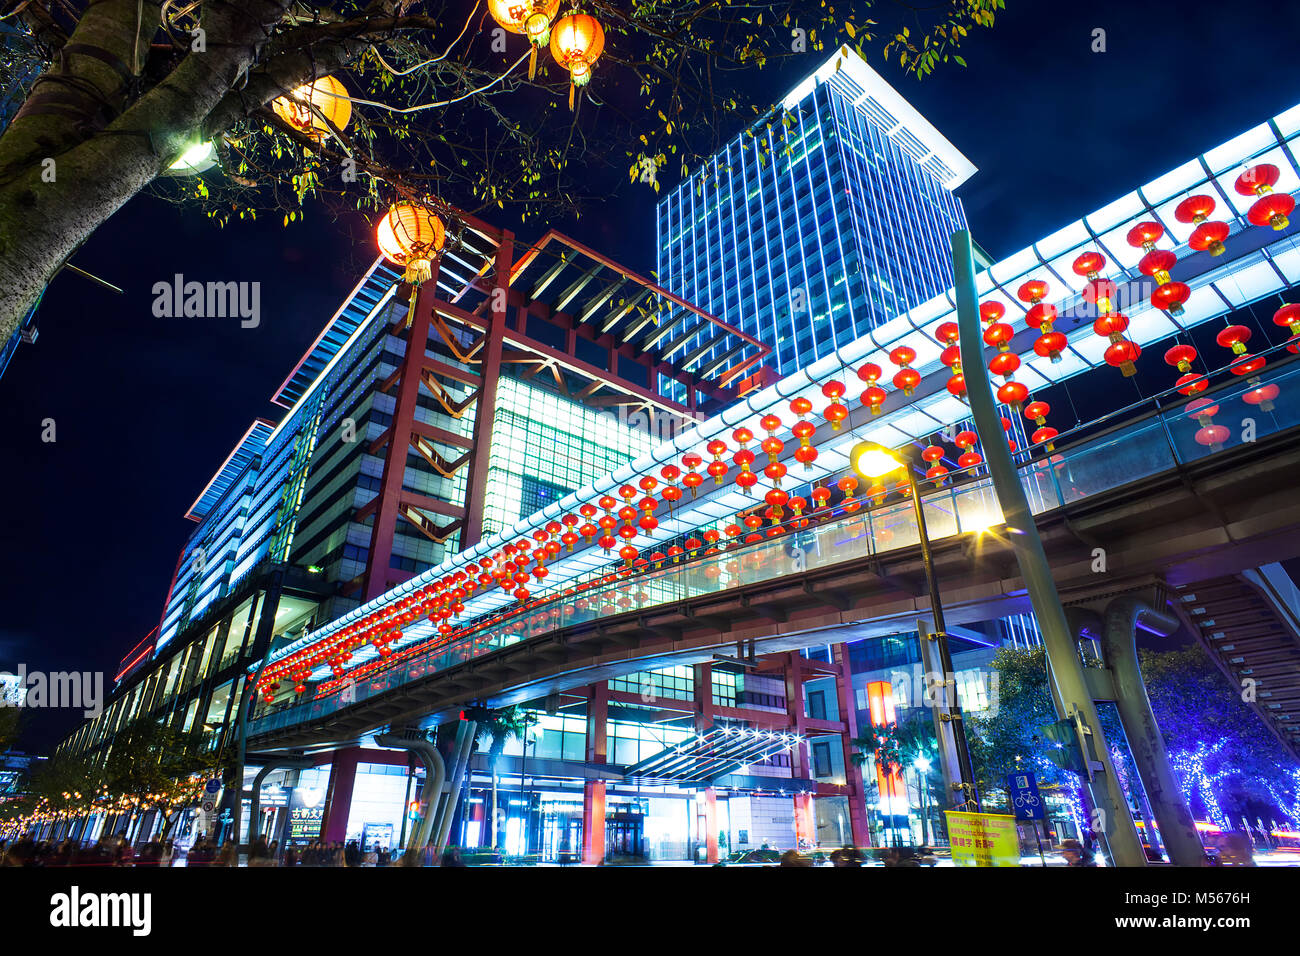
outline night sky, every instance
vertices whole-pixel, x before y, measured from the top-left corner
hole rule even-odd
[[[54,280],[39,311],[39,342],[21,346],[0,383],[0,499],[5,503],[0,553],[0,670],[25,662],[30,670],[103,670],[110,679],[124,653],[156,625],[181,545],[195,526],[182,515],[254,417],[279,418],[269,398],[375,255],[370,227],[358,217],[333,223],[317,213],[283,230],[278,215],[217,230],[203,215],[152,197],[139,197],[96,233],[71,261],[126,290],[118,296],[66,271]],[[883,64],[877,48],[868,60],[981,170],[959,190],[975,236],[996,259],[1009,254],[1300,101],[1300,83],[1291,67],[1300,30],[1300,6],[1258,2],[1101,3],[1077,5],[1012,0],[993,30],[976,32],[962,50],[968,69],[950,65],[920,83]],[[647,275],[654,267],[654,194],[641,185],[574,222],[553,224]],[[244,330],[238,320],[153,318],[151,286],[177,273],[202,281],[260,280],[262,323]],[[754,101],[772,102],[830,55],[822,51],[784,71],[755,73]],[[73,712],[38,713],[20,746],[37,751],[50,747],[80,719]],[[1091,53],[1092,30],[1106,29],[1107,53]],[[44,419],[54,419],[57,441],[41,442]],[[519,229],[521,239],[532,240],[540,230]]]

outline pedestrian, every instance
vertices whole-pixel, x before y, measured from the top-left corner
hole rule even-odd
[[[1060,848],[1068,866],[1075,867],[1096,867],[1095,856],[1092,850],[1086,847],[1077,839],[1067,839],[1060,844]]]
[[[259,836],[250,848],[248,858],[248,867],[266,867],[275,865],[275,859],[265,838]]]
[[[356,841],[348,841],[348,843],[345,851],[344,860],[346,867],[357,867],[361,865],[361,853]]]
[[[213,865],[223,867],[238,867],[238,854],[237,843],[233,839],[227,841],[223,844],[218,852]]]

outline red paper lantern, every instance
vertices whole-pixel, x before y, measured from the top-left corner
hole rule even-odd
[[[1249,404],[1258,406],[1263,411],[1268,412],[1273,410],[1275,400],[1279,393],[1279,387],[1275,384],[1266,384],[1255,387],[1243,394],[1243,401]]]
[[[1280,177],[1280,170],[1274,164],[1258,164],[1247,169],[1239,176],[1234,185],[1237,192],[1245,196],[1255,195],[1260,197],[1249,209],[1247,217],[1252,224],[1259,226],[1267,225],[1276,230],[1285,229],[1289,224],[1289,216],[1294,209],[1295,203],[1290,194],[1273,192]]]
[[[832,401],[825,409],[823,414],[834,430],[838,430],[848,415],[850,410],[838,400],[845,394],[846,388],[843,382],[836,381],[829,381],[823,385],[822,390],[824,396]]]
[[[1225,251],[1224,241],[1229,233],[1229,225],[1220,221],[1207,221],[1216,207],[1216,202],[1211,196],[1202,194],[1186,198],[1175,208],[1175,218],[1184,223],[1197,225],[1188,241],[1189,247],[1197,251],[1209,251],[1212,256],[1219,256]]]

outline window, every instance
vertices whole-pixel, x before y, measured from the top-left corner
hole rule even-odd
[[[807,716],[812,719],[822,720],[826,719],[825,690],[814,690],[809,693],[806,698],[807,706]]]
[[[813,764],[813,776],[819,778],[831,776],[833,771],[830,741],[813,741],[811,749]]]
[[[694,697],[695,685],[693,668],[687,664],[659,670],[634,673],[608,681],[608,688],[613,691],[642,695],[643,699],[650,702],[658,698],[678,700],[688,700]]]

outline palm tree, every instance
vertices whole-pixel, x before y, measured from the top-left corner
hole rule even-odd
[[[928,832],[929,822],[923,809],[934,804],[926,799],[930,791],[930,785],[937,757],[937,740],[932,721],[918,718],[894,729],[894,738],[897,744],[899,765],[906,767],[910,765],[917,774],[918,799],[922,810],[922,843],[930,843]],[[918,760],[922,760],[928,767],[923,772],[918,765]]]
[[[505,745],[511,739],[522,739],[528,728],[537,721],[537,715],[528,711],[522,711],[518,706],[511,706],[499,710],[491,711],[489,716],[479,724],[478,740],[488,742],[487,761],[492,781],[492,798],[491,821],[492,845],[494,849],[500,847],[502,834],[498,822],[498,779],[497,766]]]
[[[888,773],[897,770],[899,765],[899,757],[897,743],[894,737],[894,727],[877,728],[873,727],[864,727],[859,737],[851,739],[850,744],[857,749],[850,755],[850,759],[857,767],[864,767],[873,761]],[[875,832],[874,815],[869,813],[868,820],[874,837]]]

